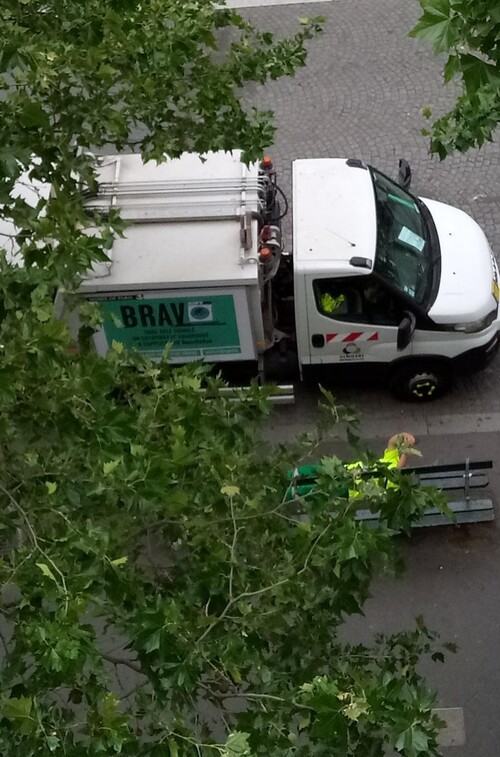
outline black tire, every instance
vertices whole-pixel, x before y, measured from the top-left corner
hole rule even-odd
[[[392,377],[391,390],[396,397],[406,402],[428,402],[439,398],[448,390],[452,383],[451,368],[444,362],[430,362],[416,362],[406,364],[396,369]]]

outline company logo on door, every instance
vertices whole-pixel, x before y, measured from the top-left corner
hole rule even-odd
[[[365,356],[360,347],[354,342],[351,342],[346,344],[341,353],[339,357],[341,362],[348,361],[354,361],[364,359]]]

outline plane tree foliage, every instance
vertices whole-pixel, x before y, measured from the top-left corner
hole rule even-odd
[[[338,458],[325,458],[315,492],[288,503],[286,471],[339,421],[351,423],[353,417],[326,394],[323,430],[283,449],[262,437],[270,413],[265,392],[254,387],[230,399],[220,391],[221,382],[199,364],[178,369],[128,353],[116,342],[105,358],[95,355],[89,336],[99,321],[97,308],[81,303],[84,326],[77,340],[54,310],[55,290],[73,291],[90,266],[103,260],[124,225],[115,211],[104,217],[83,211],[82,190],[95,189],[95,151],[134,149],[157,161],[191,150],[242,148],[251,159],[273,140],[272,114],[247,108],[239,95],[246,84],[290,75],[306,62],[306,42],[321,28],[319,19],[301,20],[293,37],[282,38],[256,28],[236,12],[203,0],[4,0],[0,9],[0,413],[0,752],[7,757],[127,755],[137,757],[382,755],[391,748],[404,755],[437,755],[434,698],[416,668],[423,654],[442,660],[442,648],[420,619],[412,630],[375,638],[370,646],[346,643],[341,632],[347,616],[362,611],[374,572],[399,564],[394,541],[436,496],[396,472],[381,471],[359,483],[360,499],[347,499],[341,492],[355,483]],[[356,521],[354,512],[361,505],[381,512],[378,528]],[[398,485],[387,490],[386,477]]]
[[[496,0],[420,0],[422,15],[410,34],[431,43],[436,53],[444,56],[443,74],[445,83],[458,82],[459,92],[453,107],[433,123],[430,133],[431,141],[431,151],[437,153],[442,159],[454,151],[464,152],[473,147],[481,147],[485,142],[492,140],[500,118],[500,7]]]

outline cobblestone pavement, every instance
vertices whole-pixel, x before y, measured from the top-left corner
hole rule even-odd
[[[428,154],[428,140],[419,133],[428,124],[422,114],[422,107],[430,106],[437,116],[453,102],[453,90],[442,83],[441,69],[442,61],[434,56],[429,46],[406,36],[418,18],[419,7],[413,0],[336,0],[338,1],[246,9],[241,11],[260,27],[288,35],[298,28],[298,17],[320,15],[328,17],[324,34],[310,43],[308,65],[293,78],[273,82],[265,87],[252,87],[247,93],[249,102],[275,111],[278,129],[274,145],[270,149],[279,173],[280,183],[289,198],[291,193],[291,163],[294,158],[338,156],[360,157],[396,177],[399,157],[405,157],[412,166],[414,179],[412,188],[415,193],[456,205],[472,215],[486,232],[498,259],[500,254],[500,145],[495,143],[464,155],[455,155],[442,162]],[[418,411],[420,419],[431,421],[438,414],[445,416],[466,412],[482,414],[500,411],[500,393],[498,389],[499,357],[488,370],[458,383],[449,396]],[[372,412],[375,407],[387,417],[401,415],[401,406],[379,389],[349,390],[343,388],[335,392],[340,399],[355,401],[363,412]],[[290,224],[285,227],[287,242],[291,244]]]

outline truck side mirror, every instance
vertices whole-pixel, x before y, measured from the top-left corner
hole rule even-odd
[[[411,184],[412,177],[412,173],[410,165],[405,159],[399,159],[398,183],[403,189],[408,190]]]
[[[416,326],[416,318],[414,314],[409,311],[405,311],[402,319],[398,327],[397,340],[397,350],[400,351],[405,349],[410,343],[414,334]]]

